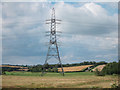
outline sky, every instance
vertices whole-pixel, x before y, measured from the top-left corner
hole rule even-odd
[[[77,3],[75,2],[57,2],[53,3],[49,2],[15,2],[3,2],[1,6],[2,6],[2,16],[0,20],[2,19],[2,64],[18,64],[29,65],[44,64],[45,61],[48,48],[49,37],[45,37],[46,33],[45,32],[50,30],[50,25],[46,25],[45,19],[50,19],[51,15],[52,8],[54,7],[55,9],[56,18],[62,20],[60,25],[57,25],[57,29],[58,31],[62,31],[62,34],[58,37],[60,57],[63,64],[68,63],[79,63],[85,61],[97,61],[95,62],[103,61],[110,62],[114,61],[118,61],[118,7],[118,3],[116,2],[95,2],[97,3],[93,2],[88,3],[82,2]],[[55,59],[53,58],[48,62],[51,63],[55,63],[59,62]]]

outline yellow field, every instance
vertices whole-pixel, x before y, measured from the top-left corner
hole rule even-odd
[[[65,77],[64,75],[64,77],[58,74],[55,76],[42,76],[44,77],[38,76],[18,76],[6,75],[2,75],[2,87],[5,88],[95,88],[93,87],[102,88],[111,88],[111,85],[116,82],[117,82],[117,76],[103,76],[87,75],[81,75],[77,74],[71,75],[73,74],[69,75],[67,73]]]
[[[28,67],[15,66],[9,65],[0,65],[0,67],[4,67],[15,68],[20,68],[17,70],[23,71],[21,70],[28,71]]]
[[[96,71],[97,68],[99,72],[100,71],[106,66],[104,65],[100,65],[91,70]]]
[[[0,67],[6,67],[17,68],[22,68],[20,66],[16,66],[8,65],[0,65]]]
[[[94,65],[81,65],[83,66],[79,66],[67,67],[63,67],[65,73],[66,72],[70,72],[77,71],[81,71],[88,67],[92,66]],[[61,68],[58,68],[58,71],[61,71]]]

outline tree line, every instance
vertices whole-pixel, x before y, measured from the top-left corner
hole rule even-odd
[[[102,70],[103,71],[99,71],[97,69],[95,73],[97,74],[95,75],[100,75],[100,76],[108,74],[109,75],[116,74],[120,74],[120,69],[118,69],[120,66],[120,59],[119,62],[112,62],[108,63],[104,61],[99,62],[91,61],[90,62],[88,61],[83,62],[79,63],[67,64],[63,64],[63,67],[80,66],[81,65],[93,65],[93,67],[91,69],[99,65],[107,64],[106,65]],[[46,72],[58,72],[58,68],[60,68],[60,65],[58,64],[52,64],[52,65],[47,63],[44,67],[46,70]],[[32,72],[41,72],[43,69],[43,65],[37,64],[39,65],[28,66],[30,65],[24,65],[26,66],[22,65],[20,66],[24,67],[28,67],[29,70],[27,71]],[[1,69],[2,69],[2,72],[0,73],[4,73],[6,71],[13,71],[17,70],[17,68],[0,68]]]
[[[120,73],[120,68],[119,70],[120,66],[120,59],[119,62],[111,62],[106,65],[102,70],[103,71],[100,71],[96,70],[95,74],[98,76],[110,75],[117,74],[119,75]]]
[[[106,64],[108,63],[104,61],[98,62],[92,61],[88,62],[90,61],[85,61],[80,63],[66,64],[61,65],[64,67],[80,66],[83,65],[93,65],[92,69],[93,68],[97,66],[97,65],[101,65]],[[60,64],[52,64],[52,65],[47,63],[44,67],[45,68],[47,72],[58,72],[58,68],[62,67],[61,66]],[[43,65],[35,65],[30,67],[29,66],[29,71],[34,72],[41,72],[43,69]]]

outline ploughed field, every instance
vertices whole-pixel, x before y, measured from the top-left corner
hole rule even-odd
[[[47,73],[43,76],[39,76],[42,74],[38,72],[39,73],[23,72],[6,72],[6,75],[2,75],[2,87],[5,88],[111,88],[111,85],[116,82],[117,84],[117,79],[119,78],[115,75],[98,76],[95,76],[93,72],[77,72],[65,73],[65,76],[61,76],[63,75],[59,73]]]

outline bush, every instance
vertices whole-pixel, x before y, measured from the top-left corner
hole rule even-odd
[[[58,72],[58,69],[57,68],[53,68],[54,73],[55,72]]]
[[[95,75],[100,76],[105,76],[105,73],[102,71],[100,71],[97,69],[96,68]]]
[[[48,68],[48,72],[51,72],[51,68]]]
[[[111,88],[117,88],[119,87],[115,84],[113,84],[112,83]]]
[[[6,74],[4,70],[2,70],[2,75],[5,75]]]
[[[116,81],[113,83],[111,83],[111,88],[118,88],[117,82]]]

